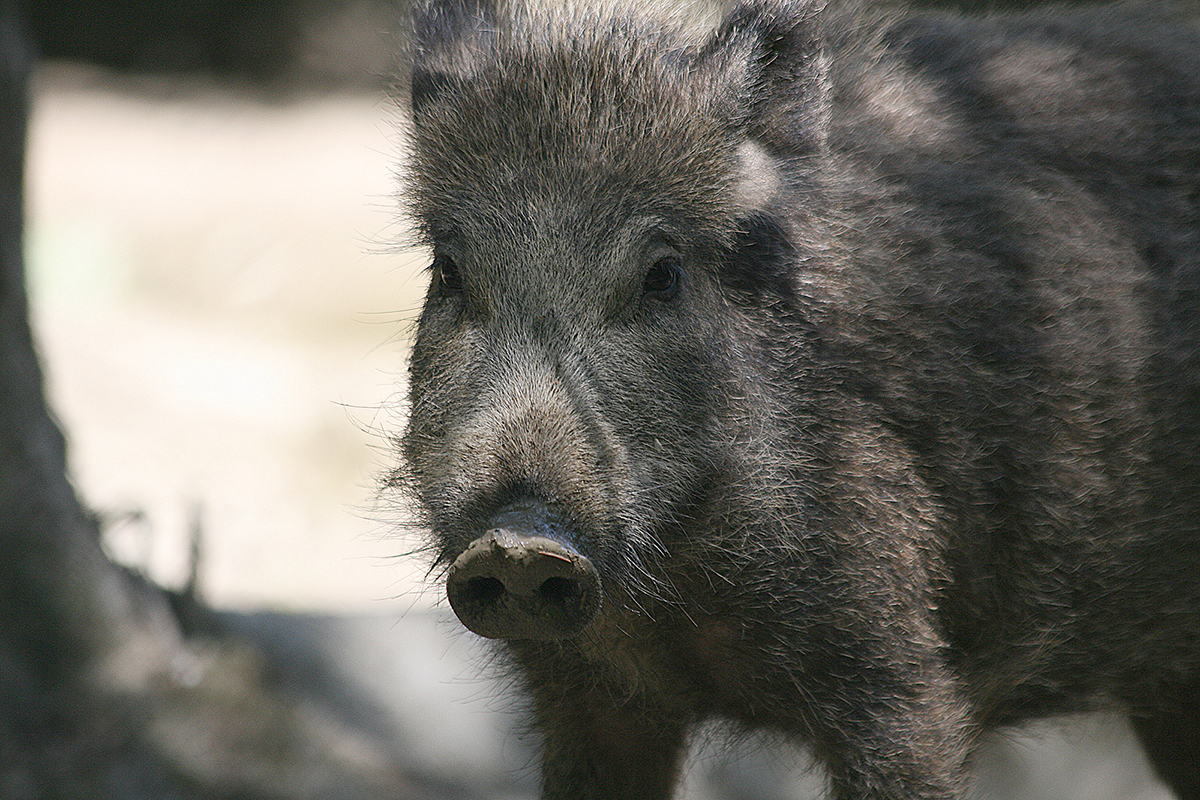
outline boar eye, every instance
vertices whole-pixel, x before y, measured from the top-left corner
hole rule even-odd
[[[644,279],[643,289],[645,296],[652,297],[661,301],[669,301],[677,295],[682,274],[682,268],[679,258],[673,254],[659,258],[650,268]]]
[[[462,288],[460,271],[455,261],[447,255],[437,255],[434,260],[432,267],[438,287],[446,291],[457,292]]]

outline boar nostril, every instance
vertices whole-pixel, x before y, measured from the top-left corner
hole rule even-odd
[[[574,599],[580,593],[580,588],[576,581],[561,577],[552,577],[545,580],[539,588],[539,594],[547,601],[557,603],[566,603]]]
[[[447,575],[447,596],[457,616],[469,630],[489,638],[557,640],[578,634],[597,615],[602,601],[599,575],[592,563],[560,535],[561,528],[545,507],[535,503],[508,508],[494,519],[492,529],[471,543],[455,560]]]
[[[505,593],[505,587],[502,581],[489,577],[477,577],[469,579],[466,583],[465,592],[469,599],[475,602],[493,602]]]

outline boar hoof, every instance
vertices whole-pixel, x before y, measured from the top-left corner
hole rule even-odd
[[[547,509],[539,504],[511,505],[495,517],[490,531],[470,544],[453,563],[447,577],[447,595],[452,608],[466,628],[482,636],[492,638],[547,640],[572,637],[593,620],[601,605],[600,578],[592,563],[561,537],[554,535],[556,525]]]

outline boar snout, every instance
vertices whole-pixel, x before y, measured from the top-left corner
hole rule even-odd
[[[563,522],[543,504],[523,501],[506,507],[493,517],[485,534],[474,541],[456,558],[447,575],[447,595],[454,612],[468,629],[486,638],[549,640],[574,636],[596,616],[601,604],[600,578],[594,566],[563,534]]]

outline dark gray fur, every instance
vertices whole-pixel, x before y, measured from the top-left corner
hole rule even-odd
[[[570,522],[574,544],[596,564],[605,590],[601,614],[576,638],[500,645],[527,689],[544,742],[544,797],[559,800],[668,798],[689,729],[711,715],[807,741],[827,765],[837,798],[960,798],[965,766],[983,731],[1038,716],[1113,706],[1127,709],[1158,771],[1184,800],[1200,800],[1200,33],[1164,7],[1124,6],[985,18],[896,17],[775,0],[744,0],[711,32],[684,32],[608,11],[494,9],[481,0],[418,4],[413,34],[411,205],[436,258],[411,360],[411,418],[394,481],[414,489],[440,563],[449,564],[507,503],[532,497]],[[663,264],[682,272],[670,288]]]

